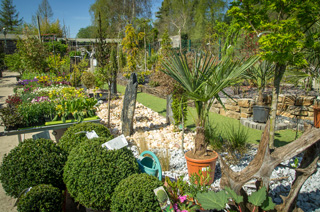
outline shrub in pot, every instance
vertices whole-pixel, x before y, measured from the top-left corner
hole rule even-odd
[[[63,177],[63,167],[67,159],[67,154],[51,140],[47,139],[39,139],[35,140],[31,139],[26,139],[26,140],[13,149],[6,155],[4,157],[0,169],[0,180],[7,195],[17,198],[22,191],[27,188],[41,184],[50,184],[60,189],[64,189],[65,187],[62,177]]]
[[[53,212],[62,211],[63,195],[61,191],[57,188],[50,185],[45,184],[41,184],[34,187],[33,187],[26,193],[21,196],[17,204],[17,210],[20,212],[29,212],[40,211]]]
[[[163,183],[153,176],[144,173],[142,174],[136,174],[132,175],[125,179],[121,181],[115,189],[113,196],[112,195],[111,211],[161,211],[160,205],[154,192],[154,189],[159,188],[157,187],[163,186]]]
[[[117,150],[108,150],[102,147],[101,144],[107,142],[108,138],[93,138],[88,142],[82,142],[73,148],[70,153],[64,169],[63,179],[71,196],[78,202],[88,208],[96,210],[109,210],[112,194],[115,188],[121,180],[126,178],[131,175],[139,172],[138,164],[132,152],[126,148],[124,148]]]
[[[59,141],[58,145],[68,153],[70,153],[71,149],[84,140],[89,141],[89,140],[86,135],[85,131],[90,131],[94,130],[99,137],[104,137],[109,138],[109,141],[112,137],[112,136],[108,128],[101,124],[96,123],[86,122],[87,123],[82,123],[74,125],[68,128]]]

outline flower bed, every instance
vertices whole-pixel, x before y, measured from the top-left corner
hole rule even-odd
[[[16,87],[14,90],[15,94],[8,97],[6,101],[7,106],[0,110],[0,115],[3,123],[7,130],[14,130],[20,128],[39,126],[45,125],[46,122],[53,121],[60,121],[64,123],[68,120],[78,121],[79,122],[84,120],[84,118],[95,117],[95,105],[97,104],[97,100],[88,96],[83,89],[79,89],[71,86],[67,79],[62,77],[57,77],[39,76],[32,79],[19,80]]]

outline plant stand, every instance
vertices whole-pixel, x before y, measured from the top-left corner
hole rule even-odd
[[[29,133],[40,132],[48,130],[53,130],[54,133],[52,134],[55,136],[56,142],[59,142],[59,140],[63,134],[66,129],[71,126],[78,123],[79,122],[69,122],[71,123],[66,123],[53,125],[36,127],[20,129],[17,130],[5,131],[4,132],[5,135],[17,135],[18,137],[18,141],[21,142],[24,140],[24,135]],[[93,120],[83,121],[84,122],[89,122],[100,123],[101,119],[97,119]]]

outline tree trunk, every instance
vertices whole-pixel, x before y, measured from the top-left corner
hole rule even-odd
[[[263,93],[262,89],[259,89],[258,94],[257,105],[262,106],[263,104]]]
[[[204,127],[200,126],[198,126],[196,127],[195,144],[194,155],[200,158],[200,157],[205,155],[207,148],[207,146],[205,142],[205,131]]]
[[[111,102],[110,104],[111,100],[111,83],[109,83],[108,98],[108,128],[111,128],[110,122],[111,116],[110,118],[111,107],[110,109]]]
[[[117,94],[117,70],[114,70],[112,76],[111,91],[112,94]]]
[[[275,72],[274,81],[274,85],[272,91],[272,102],[271,109],[270,124],[270,128],[269,133],[270,131],[269,142],[269,147],[270,149],[274,149],[274,137],[276,126],[276,119],[277,111],[278,99],[280,87],[280,83],[286,68],[286,65],[282,65],[277,63],[276,65]]]
[[[269,126],[270,122],[269,120],[261,139],[257,153],[254,158],[246,168],[239,172],[235,172],[229,167],[221,156],[218,154],[222,174],[220,184],[221,188],[229,187],[239,195],[243,192],[243,185],[253,179],[259,179],[265,187],[269,188],[269,181],[273,170],[282,162],[288,160],[306,150],[303,161],[302,161],[299,169],[297,169],[298,173],[288,197],[288,201],[284,198],[285,205],[291,205],[294,199],[297,195],[301,187],[311,174],[316,170],[320,149],[320,129],[314,128],[305,131],[305,132],[301,137],[286,145],[275,149],[274,152],[270,153],[268,144],[269,138]],[[289,207],[285,206],[280,209],[289,208]],[[281,211],[287,211],[286,210],[279,210]]]

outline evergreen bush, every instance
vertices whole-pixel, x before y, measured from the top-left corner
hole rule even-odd
[[[139,212],[146,211],[161,211],[160,205],[154,192],[154,189],[159,188],[157,187],[163,186],[163,183],[153,176],[144,173],[142,174],[134,174],[123,180],[119,183],[114,192],[112,199],[111,207],[111,211],[141,211]]]
[[[52,185],[41,184],[34,187],[33,187],[26,193],[21,196],[17,204],[17,210],[20,212],[31,212],[38,211],[53,212],[62,211],[62,207],[63,197],[62,192],[57,188],[52,186]]]
[[[94,130],[99,137],[104,137],[109,138],[109,141],[112,137],[111,134],[108,128],[101,124],[88,122],[84,122],[86,123],[82,123],[74,125],[68,128],[67,130],[60,139],[58,145],[68,153],[70,153],[71,149],[84,140],[89,141],[89,140],[86,135],[86,131],[90,131]]]
[[[0,169],[0,180],[7,195],[17,198],[22,191],[27,188],[41,184],[50,184],[62,190],[66,187],[63,182],[63,167],[67,159],[67,154],[51,140],[47,139],[39,139],[35,140],[31,139],[26,139],[26,140],[13,149],[6,155],[4,157]]]
[[[84,71],[81,77],[81,81],[84,86],[89,89],[94,87],[95,85],[95,83],[96,79],[94,74],[90,72],[85,71],[85,73]]]
[[[126,148],[124,148],[117,150],[108,150],[102,147],[101,143],[107,142],[108,138],[93,138],[90,143],[88,142],[82,142],[71,150],[64,168],[64,172],[63,179],[71,196],[78,202],[88,208],[96,210],[109,210],[112,195],[115,188],[121,180],[126,178],[131,175],[139,172],[138,164],[132,152]]]

